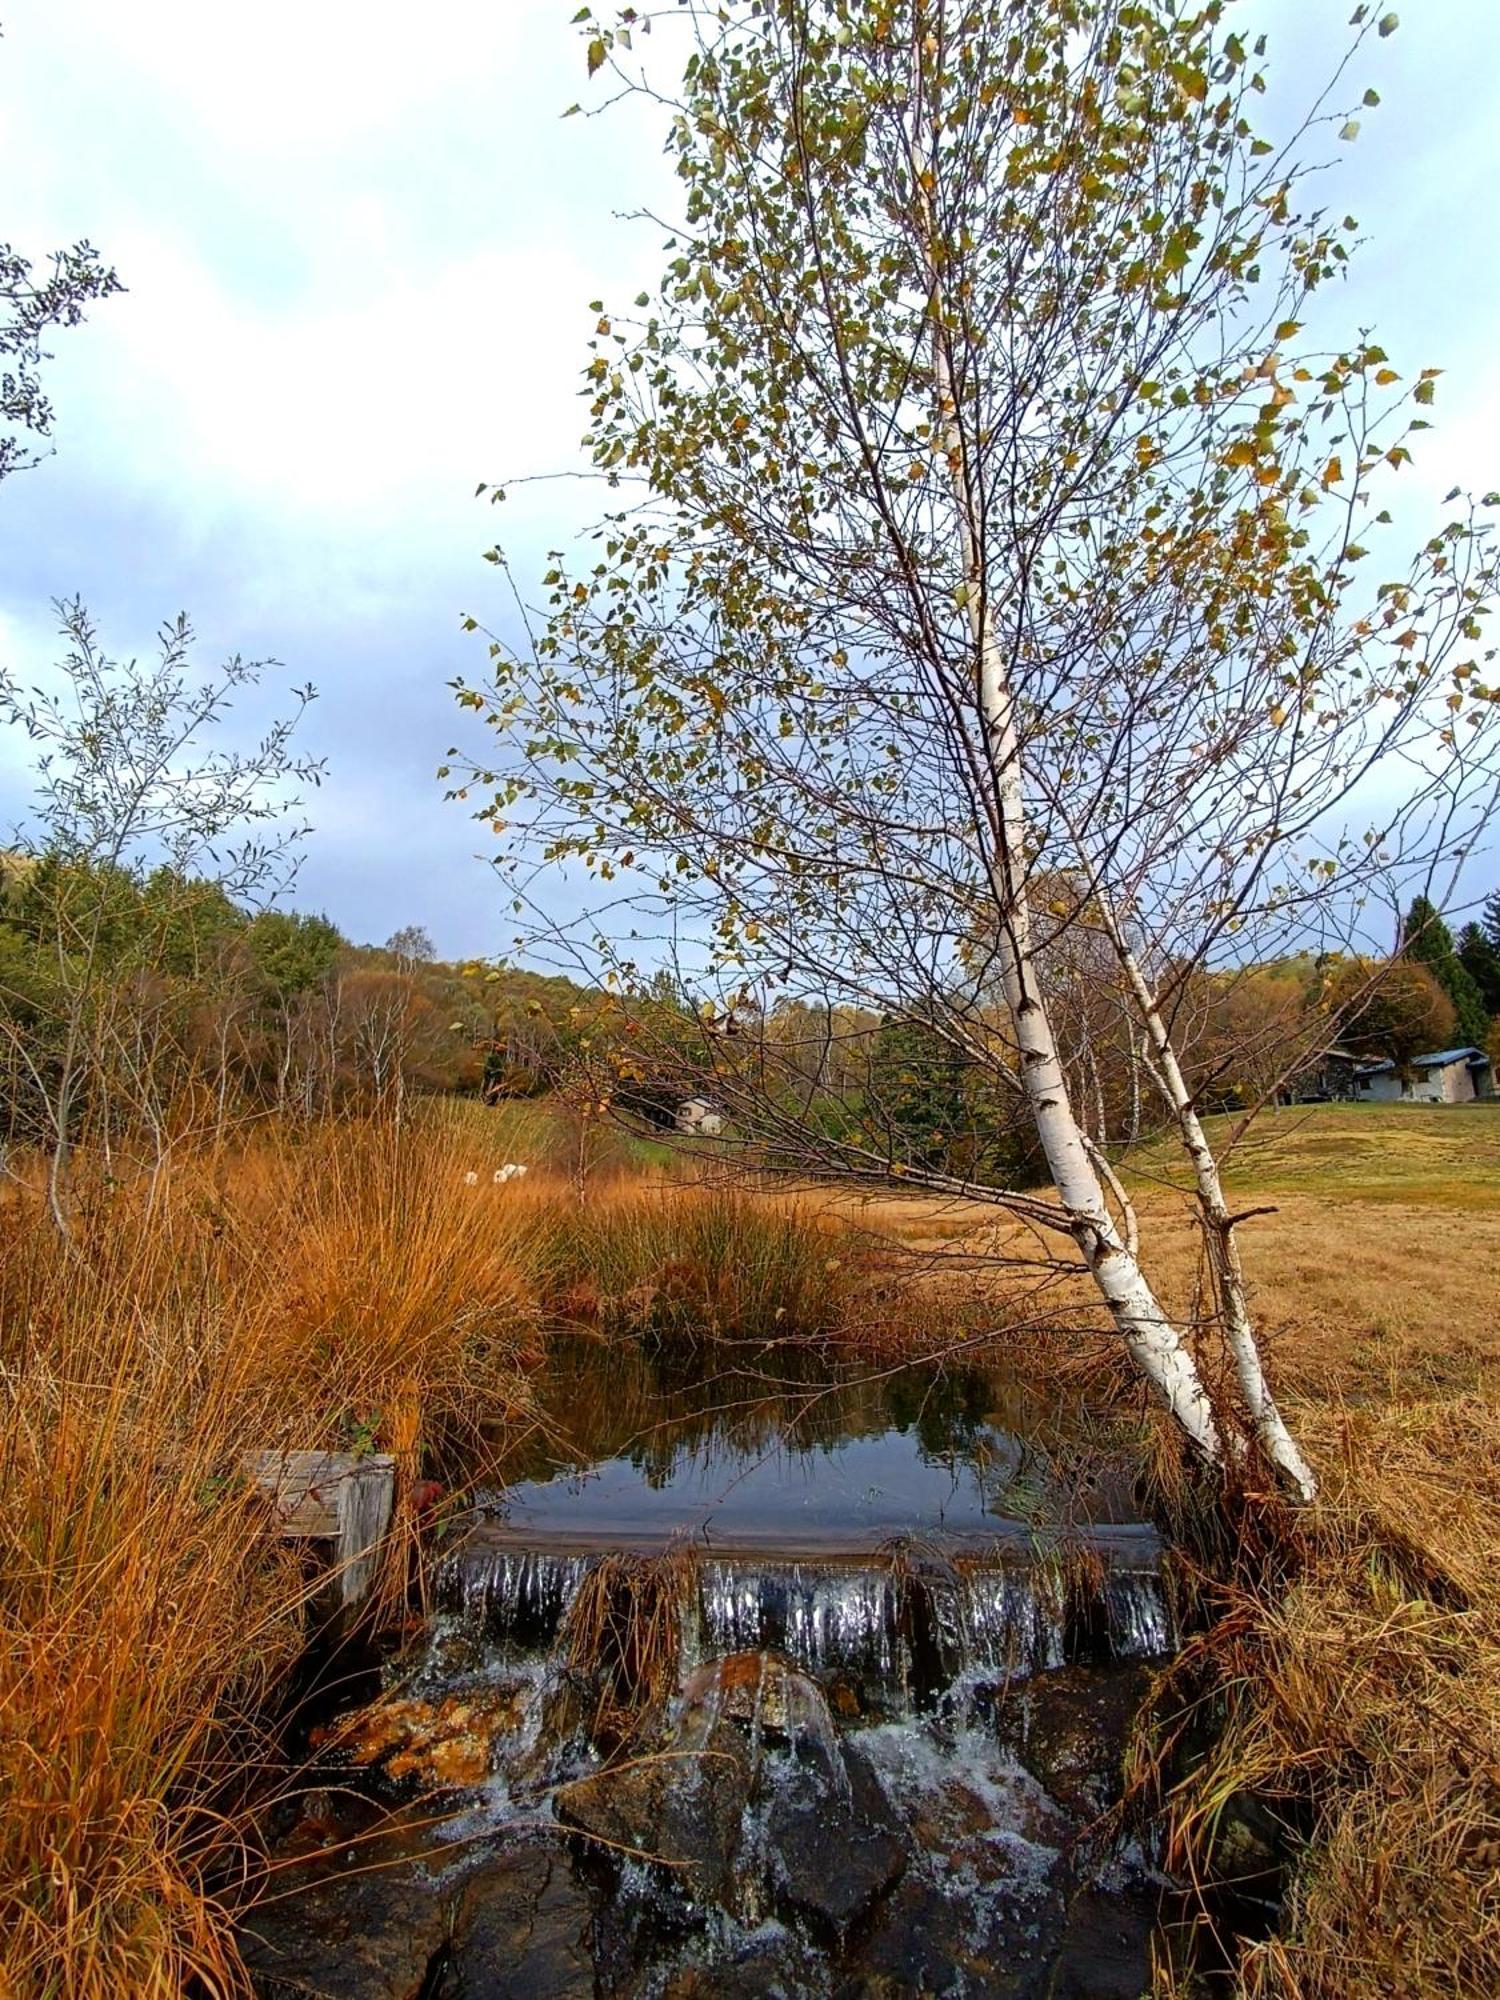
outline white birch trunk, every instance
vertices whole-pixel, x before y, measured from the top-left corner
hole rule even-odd
[[[1267,1382],[1254,1332],[1243,1269],[1216,1159],[1206,1137],[1155,996],[1114,917],[1107,909],[1103,920],[1134,996],[1174,1116],[1182,1145],[1192,1165],[1211,1260],[1219,1290],[1225,1333],[1241,1392],[1257,1441],[1270,1464],[1304,1503],[1316,1497],[1317,1483],[1314,1473],[1292,1437]]]
[[[1051,1174],[1082,1257],[1136,1366],[1203,1461],[1221,1462],[1223,1445],[1195,1358],[1161,1305],[1111,1217],[1100,1180],[1072,1106],[1034,964],[1025,877],[1025,816],[1013,694],[988,603],[980,543],[943,324],[939,269],[929,253],[935,376],[941,435],[957,513],[992,817],[989,873],[998,915],[1001,982],[1018,1045],[1020,1078]],[[923,218],[929,247],[933,239],[929,211]]]

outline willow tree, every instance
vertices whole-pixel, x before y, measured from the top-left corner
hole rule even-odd
[[[1464,505],[1375,582],[1385,482],[1400,475],[1434,375],[1404,381],[1371,338],[1313,352],[1308,304],[1346,263],[1354,229],[1312,205],[1312,157],[1358,124],[1324,97],[1284,140],[1257,134],[1261,49],[1232,32],[1233,7],[1144,0],[720,0],[671,10],[584,21],[589,67],[664,104],[683,202],[659,292],[622,319],[600,304],[585,380],[593,467],[620,495],[580,557],[557,553],[522,643],[491,637],[492,684],[459,691],[505,733],[494,771],[477,773],[518,870],[542,855],[591,870],[616,914],[590,920],[601,941],[654,905],[671,936],[702,942],[709,970],[756,991],[779,979],[926,1023],[1020,1092],[1034,1119],[1056,1196],[963,1185],[1054,1230],[1091,1278],[1126,1349],[1203,1461],[1223,1465],[1253,1440],[1291,1488],[1309,1496],[1314,1480],[1266,1385],[1231,1209],[1173,1037],[1180,991],[1194,972],[1353,939],[1362,907],[1464,850],[1489,803],[1496,710],[1479,643],[1492,566],[1476,510]],[[1162,1304],[1136,1220],[1071,1096],[1043,971],[1063,941],[1083,931],[1104,947],[1195,1185],[1214,1309],[1188,1327]],[[627,66],[668,38],[667,16],[692,42],[676,95]],[[1356,20],[1350,57],[1395,23]],[[1233,1369],[1207,1365],[1206,1325],[1225,1341]],[[1009,1021],[995,1036],[978,997],[997,992]]]

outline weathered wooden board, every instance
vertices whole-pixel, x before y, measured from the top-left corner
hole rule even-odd
[[[347,1606],[359,1602],[369,1590],[393,1507],[395,1462],[389,1455],[356,1456],[350,1453],[299,1450],[256,1451],[246,1455],[245,1468],[254,1482],[275,1503],[284,1536],[322,1540],[331,1544],[331,1562],[340,1603]]]

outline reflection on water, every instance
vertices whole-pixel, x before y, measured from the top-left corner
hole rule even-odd
[[[1118,1529],[1138,1521],[1125,1475],[1096,1450],[1082,1450],[1085,1422],[1043,1424],[1019,1385],[996,1370],[978,1368],[857,1370],[800,1347],[654,1349],[632,1342],[557,1342],[539,1388],[545,1430],[501,1464],[504,1487],[482,1496],[493,1516],[489,1532],[531,1547],[658,1548],[680,1537],[705,1551],[862,1552],[903,1536],[960,1546],[1067,1528]]]

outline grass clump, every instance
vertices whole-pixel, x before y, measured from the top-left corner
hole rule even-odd
[[[867,1279],[867,1259],[851,1248],[850,1232],[805,1205],[771,1194],[718,1182],[644,1188],[637,1183],[617,1182],[610,1188],[575,1205],[556,1238],[550,1304],[566,1320],[597,1323],[607,1331],[673,1339],[767,1341],[823,1337],[840,1331]]]
[[[608,1754],[632,1745],[661,1714],[677,1683],[685,1614],[697,1584],[697,1564],[692,1550],[680,1547],[659,1556],[618,1553],[604,1556],[591,1567],[570,1604],[559,1637],[568,1676],[574,1687],[588,1690],[591,1712],[586,1721],[587,1735]]]
[[[1161,1678],[1155,1737],[1136,1774],[1166,1785],[1169,1866],[1202,1887],[1236,1890],[1248,1868],[1286,1860],[1285,1897],[1273,1935],[1228,1946],[1235,1992],[1251,2000],[1364,2000],[1500,1993],[1500,1410],[1482,1398],[1462,1398],[1358,1410],[1330,1406],[1303,1414],[1303,1433],[1317,1452],[1325,1489],[1314,1509],[1294,1515],[1260,1494],[1243,1501],[1238,1546],[1217,1548],[1197,1580],[1210,1620]],[[1246,1809],[1274,1837],[1246,1861]]]
[[[46,1224],[39,1190],[23,1182],[8,1189],[0,1277],[0,1874],[0,1991],[93,1999],[245,1990],[228,1907],[253,1847],[256,1805],[276,1767],[274,1695],[303,1644],[307,1583],[242,1468],[254,1448],[404,1445],[408,1465],[421,1449],[413,1428],[456,1429],[477,1404],[517,1421],[529,1406],[523,1363],[537,1317],[502,1224],[477,1225],[473,1191],[447,1140],[347,1129],[301,1142],[266,1136],[234,1158],[185,1161],[171,1187],[123,1184],[95,1205],[66,1242]]]

